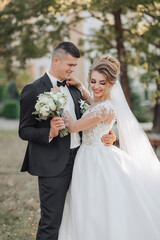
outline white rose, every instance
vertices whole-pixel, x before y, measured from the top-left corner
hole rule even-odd
[[[53,111],[56,110],[56,106],[54,102],[52,101],[54,100],[49,100],[48,104],[49,108]]]
[[[40,102],[43,98],[44,97],[43,94],[40,94],[38,98],[38,99]]]
[[[54,97],[55,93],[51,91],[51,92],[48,93],[51,95],[49,96]]]
[[[43,105],[45,106],[41,107],[40,112],[42,115],[42,116],[47,117],[49,115],[48,110],[49,112],[49,107],[47,105]]]
[[[44,112],[42,115],[45,117],[46,117],[50,114],[48,112]]]
[[[58,97],[56,93],[54,93],[53,92],[52,97],[56,102],[58,99]]]
[[[61,92],[57,92],[57,96],[59,100],[62,96],[62,93]]]
[[[44,97],[40,99],[40,103],[41,102],[45,104],[48,104],[49,99],[47,98],[49,97],[44,96]]]
[[[62,98],[59,99],[59,102],[62,104],[63,108],[66,102],[66,99],[62,97]]]
[[[40,111],[41,107],[41,106],[40,102],[37,102],[35,106],[36,111]]]

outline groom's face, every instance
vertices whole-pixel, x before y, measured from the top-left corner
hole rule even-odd
[[[60,80],[66,79],[70,77],[73,72],[75,71],[75,67],[76,67],[78,62],[78,58],[76,58],[68,54],[65,54],[63,58],[57,58],[56,63],[56,68],[57,78]]]

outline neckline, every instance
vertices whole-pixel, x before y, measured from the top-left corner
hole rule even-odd
[[[89,106],[93,107],[99,104],[107,102],[112,102],[112,100],[110,99],[106,99],[106,100],[98,102],[94,102],[90,104],[92,105]]]

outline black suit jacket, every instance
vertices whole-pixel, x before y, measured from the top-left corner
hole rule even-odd
[[[58,136],[52,139],[53,140],[49,143],[50,119],[39,121],[35,119],[35,115],[31,113],[35,111],[35,106],[38,94],[49,91],[53,87],[51,82],[47,74],[33,82],[25,86],[21,93],[20,106],[20,114],[19,135],[21,139],[28,141],[28,144],[24,160],[21,171],[28,171],[30,174],[38,176],[47,176],[45,177],[55,176],[61,173],[64,169],[67,163],[69,157],[70,145],[70,134],[62,138]],[[82,97],[80,92],[75,86],[70,86],[69,89],[75,105],[75,112],[78,120],[81,117],[79,101]]]

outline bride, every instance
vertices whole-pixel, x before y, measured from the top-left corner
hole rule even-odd
[[[91,102],[90,106],[84,113],[82,118],[76,121],[72,119],[69,113],[66,111],[67,124],[70,132],[76,132],[83,131],[82,144],[76,156],[71,184],[66,199],[62,221],[58,240],[160,240],[160,165],[145,134],[134,117],[127,104],[119,82],[117,81],[120,65],[116,59],[109,57],[104,57],[95,61],[90,70],[89,75],[89,86],[93,94],[93,100],[88,94],[84,88],[80,88],[85,98]],[[109,132],[114,124],[117,121],[120,144],[120,149],[113,145],[108,147],[104,146],[100,139],[104,133]]]

